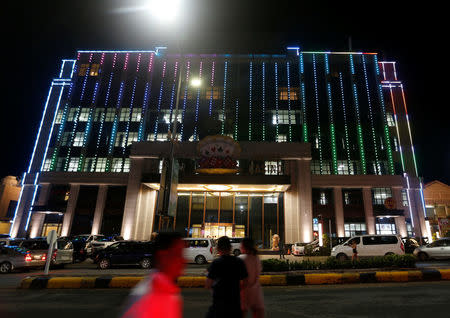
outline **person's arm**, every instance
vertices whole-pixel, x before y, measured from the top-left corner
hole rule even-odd
[[[207,277],[205,284],[205,288],[207,289],[211,289],[212,287],[212,285],[214,281],[212,279],[208,278]]]

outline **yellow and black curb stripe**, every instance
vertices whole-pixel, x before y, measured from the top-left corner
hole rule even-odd
[[[308,285],[333,284],[370,283],[393,282],[430,281],[446,280],[450,280],[450,269],[426,269],[424,270],[398,271],[389,271],[353,273],[324,273],[302,274],[261,275],[260,279],[261,286],[285,286]],[[51,289],[104,288],[132,288],[146,276],[102,276],[100,277],[30,277],[23,279],[19,287],[23,289]],[[181,276],[177,282],[179,287],[185,288],[204,287],[206,278],[201,276]]]

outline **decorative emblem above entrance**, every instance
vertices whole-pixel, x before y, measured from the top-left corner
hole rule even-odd
[[[232,174],[238,172],[237,163],[236,159],[239,155],[241,151],[239,144],[230,137],[219,135],[207,136],[198,143],[197,150],[200,156],[198,163],[199,166],[196,172],[210,174]]]

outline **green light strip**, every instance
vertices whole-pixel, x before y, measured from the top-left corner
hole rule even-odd
[[[303,75],[304,77],[304,70],[303,53],[299,53],[299,70],[300,90],[301,98],[302,120],[302,138],[303,142],[307,143],[308,141],[308,131],[307,127],[306,108],[305,86]]]

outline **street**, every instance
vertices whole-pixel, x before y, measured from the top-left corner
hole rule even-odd
[[[308,286],[290,287],[264,287],[264,293],[267,317],[419,317],[429,316],[438,317],[449,317],[450,282],[445,281],[437,282],[399,283],[348,285]],[[0,289],[0,317],[16,318],[43,317],[85,318],[96,317],[118,317],[123,309],[123,305],[129,292],[127,289],[101,289],[91,290],[87,289],[69,290],[32,290]],[[200,288],[195,289],[184,289],[182,292],[184,300],[184,317],[204,317],[211,300],[210,292]]]

